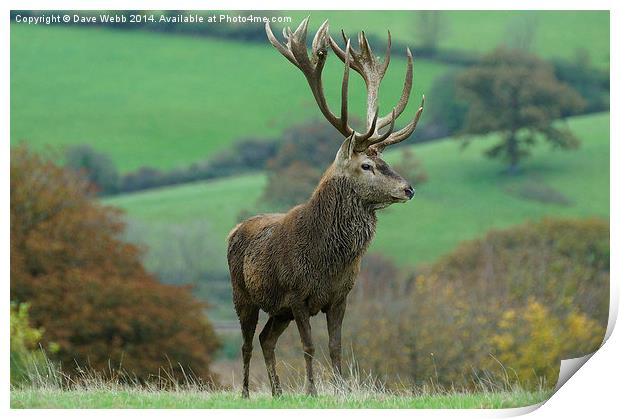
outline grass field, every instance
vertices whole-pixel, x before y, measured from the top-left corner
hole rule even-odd
[[[589,52],[593,65],[602,68],[608,68],[610,52],[609,35],[609,12],[603,11],[442,11],[444,26],[443,35],[439,43],[440,48],[478,52],[486,52],[495,48],[498,44],[507,42],[519,25],[533,24],[535,33],[531,51],[547,58],[573,59],[576,50],[582,48]],[[331,27],[337,30],[343,28],[349,33],[357,32],[361,29],[378,36],[386,37],[386,28],[390,28],[394,38],[403,42],[411,43],[415,47],[420,34],[416,29],[419,19],[415,12],[407,11],[381,12],[347,11],[280,12],[283,15],[291,15],[294,21],[299,21],[308,14],[315,23],[329,18]]]
[[[122,172],[146,166],[168,169],[191,164],[225,148],[240,137],[274,137],[293,124],[321,116],[301,73],[267,43],[254,44],[148,33],[76,28],[14,26],[11,26],[11,143],[24,141],[39,149],[46,145],[88,144],[110,155]],[[390,110],[400,97],[405,71],[405,59],[393,59],[383,84],[382,109]],[[429,90],[432,80],[448,69],[445,65],[421,59],[416,61],[415,82],[412,103],[418,103],[423,92]],[[336,57],[331,57],[325,69],[325,89],[334,109],[339,106],[342,65]],[[361,78],[351,77],[350,100],[352,114],[361,114],[365,99]],[[416,106],[412,106],[403,118],[412,116]]]
[[[489,146],[493,138],[476,141],[462,151],[457,141],[447,140],[411,146],[429,174],[429,181],[416,186],[416,198],[408,204],[393,206],[379,213],[378,233],[369,251],[379,251],[389,256],[402,265],[412,265],[433,260],[451,250],[461,241],[478,237],[491,228],[503,228],[529,220],[536,220],[547,216],[560,217],[609,217],[609,114],[599,114],[571,119],[570,125],[582,142],[580,150],[567,152],[551,150],[547,144],[539,144],[533,152],[533,157],[526,161],[524,174],[512,177],[501,174],[502,166],[500,162],[487,159],[482,154],[482,150]],[[204,240],[214,243],[215,249],[204,262],[212,268],[226,270],[225,237],[237,221],[237,215],[243,208],[251,211],[267,180],[262,173],[244,176],[148,191],[106,199],[105,203],[123,208],[127,213],[128,218],[153,227],[153,231],[166,224],[189,225],[204,221],[208,224]],[[525,198],[521,195],[531,189],[536,193],[547,194],[548,189],[567,199],[565,203],[547,203]],[[155,247],[167,237],[151,237],[148,244]],[[387,154],[386,159],[392,162],[398,161],[400,155],[397,151]]]
[[[546,400],[551,395],[547,392],[504,392],[464,394],[456,393],[441,395],[424,395],[413,397],[408,397],[385,394],[345,397],[322,395],[316,398],[293,394],[286,394],[281,398],[276,400],[264,393],[252,395],[251,400],[243,400],[238,393],[224,392],[207,393],[198,391],[151,391],[132,389],[118,391],[100,390],[77,390],[71,391],[52,389],[12,389],[10,399],[11,408],[170,408],[393,408],[416,409],[467,409],[474,408],[495,409],[530,406]]]
[[[25,141],[37,148],[86,143],[110,155],[123,173],[144,166],[166,169],[190,164],[228,147],[233,141],[250,136],[263,138],[278,135],[288,126],[319,115],[302,76],[267,43],[256,44],[142,32],[70,27],[36,27],[12,24],[11,31],[11,144]],[[571,58],[579,47],[587,50],[594,64],[604,69],[609,65],[609,12],[445,12],[446,34],[440,46],[452,49],[484,52],[505,41],[507,28],[521,18],[537,22],[533,49],[547,58],[560,57]],[[385,37],[385,28],[391,28],[395,38],[416,48],[415,15],[402,12],[312,12],[311,31],[317,28],[323,18],[329,17],[334,31],[342,26],[350,32],[363,28]],[[417,103],[422,92],[428,92],[432,81],[450,68],[446,65],[420,59],[416,61],[413,103]],[[400,95],[405,62],[395,58],[383,84],[381,109],[388,110]],[[336,106],[342,69],[340,62],[332,56],[325,71],[325,88],[332,105]],[[364,103],[362,81],[353,76],[350,92],[353,114],[359,114]],[[306,12],[282,12],[298,21]],[[375,50],[381,55],[384,45],[375,45]],[[413,105],[403,117],[410,116],[415,109]]]

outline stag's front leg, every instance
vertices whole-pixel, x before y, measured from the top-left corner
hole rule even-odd
[[[293,313],[300,335],[303,347],[306,366],[307,380],[307,386],[306,390],[308,395],[315,396],[317,395],[314,379],[313,368],[314,346],[312,341],[309,311],[305,306],[299,306],[293,309]]]
[[[346,307],[346,300],[342,300],[341,302],[331,305],[326,314],[329,339],[329,350],[331,361],[335,376],[340,377],[342,376],[341,360],[341,334],[342,324]]]

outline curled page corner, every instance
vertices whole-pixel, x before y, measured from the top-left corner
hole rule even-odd
[[[597,350],[584,356],[565,360],[561,360],[559,375],[556,385],[553,391],[555,393],[582,367],[606,342],[609,338],[615,327],[618,315],[618,304],[613,303],[614,299],[613,296],[616,295],[613,284],[610,284],[611,289],[610,290],[612,297],[610,301],[607,329],[603,341]]]
[[[561,362],[558,380],[554,389],[553,393],[557,392],[588,360],[596,353],[596,351],[582,357],[575,358],[563,360]]]
[[[528,414],[536,410],[546,403],[547,399],[543,401],[532,405],[515,408],[501,409],[495,410],[496,414],[493,417],[500,417],[505,418],[521,416]]]

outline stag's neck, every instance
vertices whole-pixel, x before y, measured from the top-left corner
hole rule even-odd
[[[331,263],[336,266],[349,263],[363,254],[374,236],[376,225],[376,219],[375,210],[362,202],[346,177],[325,175],[309,201],[304,205],[302,210],[311,240],[316,243],[312,244],[318,249],[324,249],[332,260],[326,262]]]

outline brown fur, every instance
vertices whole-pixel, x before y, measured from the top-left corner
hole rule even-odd
[[[308,392],[315,395],[312,367],[313,347],[310,331],[309,318],[322,310],[327,316],[330,355],[335,372],[340,372],[340,333],[347,295],[353,286],[360,266],[360,261],[375,233],[376,221],[375,211],[392,203],[405,201],[410,197],[402,191],[411,187],[378,156],[352,152],[349,142],[345,140],[332,166],[328,169],[308,202],[293,208],[286,214],[266,214],[253,217],[236,226],[229,236],[228,257],[235,308],[240,320],[244,342],[242,348],[244,367],[244,380],[243,395],[248,397],[248,377],[253,338],[260,308],[270,315],[269,320],[259,336],[274,396],[282,393],[275,369],[274,347],[278,338],[293,319],[297,323],[306,357]],[[373,170],[361,170],[361,164],[370,164]]]

